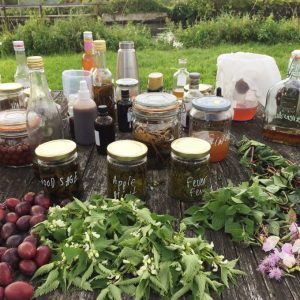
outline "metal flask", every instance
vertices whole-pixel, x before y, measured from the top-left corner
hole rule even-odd
[[[129,78],[133,78],[139,80],[138,68],[136,55],[134,47],[134,42],[130,41],[122,41],[119,43],[119,47],[117,59],[117,69],[116,67],[117,72],[116,79]]]

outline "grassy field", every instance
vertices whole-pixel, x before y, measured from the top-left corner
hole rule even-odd
[[[166,89],[171,89],[172,83],[172,77],[177,67],[178,58],[185,57],[188,61],[188,71],[200,72],[202,77],[201,82],[205,83],[214,84],[216,75],[216,61],[219,54],[241,51],[258,53],[270,55],[274,57],[277,63],[283,77],[285,76],[289,57],[292,50],[299,48],[299,44],[279,44],[270,46],[252,43],[238,45],[233,45],[225,44],[210,48],[199,48],[165,51],[160,51],[153,49],[149,49],[137,52],[139,66],[141,85],[142,90],[146,88],[147,80],[147,75],[151,72],[157,71],[164,73],[164,85]],[[81,69],[81,54],[66,54],[62,55],[45,56],[45,68],[49,87],[53,90],[62,89],[62,84],[61,75],[63,70],[72,69]],[[13,81],[13,75],[15,71],[15,57],[1,57],[0,62],[0,73],[2,77],[2,82],[8,82]],[[116,53],[108,51],[108,55],[107,60],[109,68],[114,76],[116,67]]]

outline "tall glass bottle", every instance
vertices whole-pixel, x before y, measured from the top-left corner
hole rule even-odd
[[[82,68],[85,70],[89,71],[95,67],[95,62],[93,52],[93,39],[92,32],[90,31],[86,31],[83,33],[84,41],[84,49],[85,53],[83,54],[82,61]]]
[[[263,129],[263,135],[264,137],[277,142],[294,145],[300,145],[300,53],[295,56],[290,67],[290,76],[287,78],[279,82],[268,91],[265,109],[265,113]]]
[[[107,105],[109,115],[115,120],[114,90],[112,80],[112,74],[107,67],[106,60],[106,42],[103,40],[94,40],[95,58],[95,68],[93,71],[93,86],[94,100],[97,106],[102,105]]]
[[[192,101],[197,98],[203,97],[203,94],[199,91],[200,74],[196,72],[192,72],[194,73],[189,73],[189,89],[183,101],[181,119],[181,124],[184,130],[187,131],[189,130],[189,113],[192,107]]]
[[[38,56],[27,57],[27,64],[29,69],[30,83],[30,97],[27,104],[27,128],[31,149],[34,154],[35,148],[39,145],[45,142],[57,139],[63,139],[63,125],[61,116],[57,106],[53,100],[51,95],[49,89],[44,71],[44,66],[42,57]],[[37,166],[35,156],[34,156],[34,167]]]
[[[187,62],[187,60],[185,59],[180,59],[178,60],[179,68],[174,74],[173,77],[173,95],[175,95],[176,96],[178,100],[183,100],[184,94],[184,88],[187,83],[188,83],[189,73],[186,68]]]
[[[29,73],[28,68],[26,63],[26,59],[24,43],[23,41],[13,41],[13,45],[16,57],[16,71],[14,75],[14,81],[17,83],[21,83],[24,87],[25,88],[29,88],[30,85],[29,80]]]

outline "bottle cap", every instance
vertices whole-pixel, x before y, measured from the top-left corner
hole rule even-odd
[[[23,51],[25,50],[24,41],[13,41],[13,46],[15,51]]]
[[[42,68],[44,67],[43,58],[40,56],[31,56],[27,58],[27,64],[30,69],[37,69]]]
[[[116,84],[119,86],[134,86],[138,85],[139,81],[137,79],[131,78],[124,78],[116,80]]]
[[[210,112],[219,112],[228,110],[231,106],[231,102],[228,100],[222,97],[210,96],[212,97],[205,97],[199,98],[192,100],[192,106],[197,109],[201,111]]]
[[[134,42],[132,41],[123,41],[119,42],[119,49],[134,49]]]
[[[78,97],[79,95],[78,99],[81,100],[90,100],[91,96],[90,98],[90,92],[88,88],[87,83],[85,80],[81,80],[80,83],[80,88],[78,92]]]
[[[200,77],[200,73],[194,72],[190,73],[189,72],[190,85],[199,85]]]
[[[173,153],[183,158],[190,159],[197,159],[202,158],[206,156],[210,153],[211,145],[206,141],[198,138],[190,137],[185,137],[177,139],[171,143],[171,148]]]
[[[99,114],[105,115],[103,114],[108,114],[108,109],[106,105],[100,105],[99,104],[98,109]]]
[[[83,35],[84,39],[93,39],[93,36],[91,31],[85,31],[84,33],[83,31]]]
[[[129,99],[130,95],[129,94],[129,90],[127,89],[123,89],[125,90],[121,90],[121,98],[124,99]]]
[[[97,51],[106,51],[106,44],[105,40],[95,40],[94,43],[94,49]]]
[[[153,91],[157,90],[163,86],[163,74],[159,72],[153,72],[155,73],[150,73],[148,76],[148,89]]]

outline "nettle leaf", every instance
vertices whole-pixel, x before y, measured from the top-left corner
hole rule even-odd
[[[268,225],[269,233],[273,235],[279,236],[280,230],[280,223],[278,221],[270,220]]]
[[[94,246],[96,250],[100,252],[104,250],[114,243],[114,241],[113,240],[109,240],[102,238],[100,238],[94,241]]]
[[[198,272],[199,272],[200,268],[199,260],[197,255],[184,255],[182,258],[182,262],[185,267],[185,270],[183,274],[183,279],[185,284],[191,283]]]
[[[167,294],[167,290],[163,284],[154,276],[150,276],[150,282],[152,283],[152,287],[161,295],[162,295],[162,296]]]
[[[196,295],[197,295],[198,299],[202,299],[204,295],[206,289],[206,285],[207,277],[202,271],[200,274],[195,277],[195,282],[197,286],[197,290],[196,293],[192,293]]]
[[[34,293],[34,297],[32,298],[37,298],[44,295],[49,293],[57,289],[60,283],[59,280],[56,280],[52,282],[46,285],[47,284],[44,284],[36,289]]]
[[[63,251],[66,257],[66,259],[68,264],[72,264],[71,263],[75,257],[79,256],[83,251],[83,250],[79,248],[69,247],[63,247]]]
[[[93,273],[94,268],[94,264],[92,264],[94,263],[90,264],[89,268],[86,270],[82,277],[82,284],[88,280],[91,276]]]
[[[186,294],[190,290],[192,286],[192,282],[191,282],[187,284],[186,284],[183,286],[178,290],[177,291],[173,296],[172,294],[171,300],[177,300],[179,299]]]
[[[122,300],[121,291],[116,285],[111,284],[111,285],[108,286],[110,293],[114,300]]]
[[[149,282],[148,280],[141,280],[139,284],[136,289],[135,296],[135,300],[139,300],[144,299],[142,298],[146,295]]]
[[[118,257],[122,259],[127,259],[129,262],[135,266],[139,264],[143,261],[143,255],[139,252],[130,248],[126,247],[124,247],[121,251]]]
[[[35,272],[33,277],[31,278],[34,279],[48,273],[55,267],[55,263],[53,262],[50,263],[45,265],[44,265],[38,268],[36,272]]]
[[[109,289],[107,288],[103,289],[102,289],[100,293],[96,299],[97,300],[105,300],[108,293],[109,293]]]

